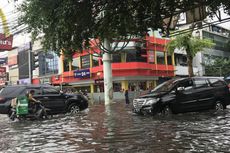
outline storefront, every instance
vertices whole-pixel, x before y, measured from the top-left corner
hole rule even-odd
[[[152,37],[146,37],[143,47],[137,47],[134,45],[130,45],[118,54],[112,54],[112,65],[113,85],[114,91],[122,91],[127,89],[132,91],[141,90],[148,90],[154,88],[157,84],[174,76],[174,63],[173,54],[172,56],[168,54],[165,48],[166,44],[169,40]],[[94,56],[95,50],[99,52],[99,50],[92,45],[92,49],[94,47],[94,51],[84,51],[80,54],[81,53],[76,53],[73,57],[73,61],[69,62],[63,58],[63,66],[64,72],[57,77],[57,75],[51,76],[51,84],[58,85],[66,83],[77,90],[86,90],[92,93],[97,92],[104,92],[103,69],[103,62],[101,57]],[[135,39],[131,44],[136,44]],[[90,52],[91,54],[87,53]]]

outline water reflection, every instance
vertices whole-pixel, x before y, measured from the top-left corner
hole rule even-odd
[[[79,152],[90,153],[92,152],[105,153],[109,152],[114,153],[135,152],[150,153],[148,152],[158,153],[173,152],[171,153],[182,152],[195,152],[229,152],[230,136],[230,111],[229,107],[223,114],[216,114],[212,112],[192,113],[174,115],[171,117],[153,116],[139,116],[132,113],[130,106],[126,106],[122,103],[112,103],[110,110],[101,104],[93,105],[86,111],[74,116],[60,115],[44,121],[34,121],[12,122],[5,116],[1,116],[0,123],[0,147],[2,152],[57,152]]]

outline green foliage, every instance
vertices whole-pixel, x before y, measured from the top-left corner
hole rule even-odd
[[[187,33],[189,34],[182,34],[178,36],[174,39],[172,39],[166,46],[167,50],[171,55],[175,50],[176,48],[184,50],[186,52],[187,58],[188,68],[189,76],[193,76],[194,75],[193,72],[192,62],[194,57],[197,53],[201,51],[205,48],[211,48],[214,44],[211,40],[205,39],[200,39],[196,37],[191,36],[191,33]]]
[[[173,39],[168,43],[166,47],[168,52],[171,54],[175,51],[176,48],[185,50],[187,55],[193,57],[195,56],[197,52],[201,51],[205,48],[211,48],[214,44],[211,40],[205,39],[200,39],[196,37],[192,36],[190,35],[192,34],[182,34]]]
[[[201,64],[205,67],[205,75],[210,76],[222,76],[226,77],[230,75],[230,59],[222,58],[212,58],[212,61],[210,62],[206,62],[205,64]]]
[[[199,4],[196,0],[187,0],[183,1],[179,0],[159,0],[157,1],[143,0],[68,0],[24,0],[19,10],[23,12],[20,19],[21,23],[28,24],[28,32],[32,33],[33,39],[39,37],[43,37],[43,45],[46,50],[51,49],[56,50],[58,54],[61,49],[71,58],[74,53],[88,47],[90,39],[95,38],[102,40],[106,38],[111,41],[116,40],[126,40],[131,36],[136,36],[141,37],[145,35],[149,28],[155,29],[160,28],[164,29],[163,26],[163,20],[179,13],[178,9],[182,10],[186,10],[202,5],[208,5],[214,2],[211,0],[203,1]],[[221,3],[217,5],[213,5],[212,9],[214,10],[219,7]],[[223,4],[228,2],[223,0]]]

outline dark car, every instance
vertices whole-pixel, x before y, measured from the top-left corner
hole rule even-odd
[[[33,97],[37,100],[41,101],[42,103],[48,111],[48,114],[56,114],[70,112],[77,112],[85,109],[88,108],[88,101],[83,95],[79,94],[66,94],[62,93],[53,86],[47,85],[16,85],[12,86],[7,86],[3,87],[0,91],[0,114],[6,114],[10,113],[11,104],[11,100],[16,97],[21,96],[25,96],[30,90],[34,90],[35,92],[34,96]]]
[[[162,113],[163,114],[180,113],[185,112],[198,111],[211,109],[222,110],[226,108],[226,106],[230,104],[230,98],[229,100],[230,95],[229,88],[226,83],[222,78],[214,77],[189,77],[187,78],[182,78],[172,79],[161,84],[154,89],[154,90],[147,94],[133,100],[134,112],[141,114],[151,113],[152,114]]]

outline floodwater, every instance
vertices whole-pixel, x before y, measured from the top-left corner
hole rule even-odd
[[[65,153],[63,152],[72,153],[122,153],[182,153],[213,152],[222,153],[230,152],[230,108],[221,113],[215,113],[211,111],[205,112],[178,114],[171,117],[155,116],[141,116],[133,114],[131,106],[126,106],[123,101],[111,104],[110,108],[105,108],[104,104],[96,104],[92,105],[86,110],[75,116],[63,115],[59,115],[43,121],[17,121],[13,122],[3,115],[0,116],[0,153],[28,152],[33,153]]]

